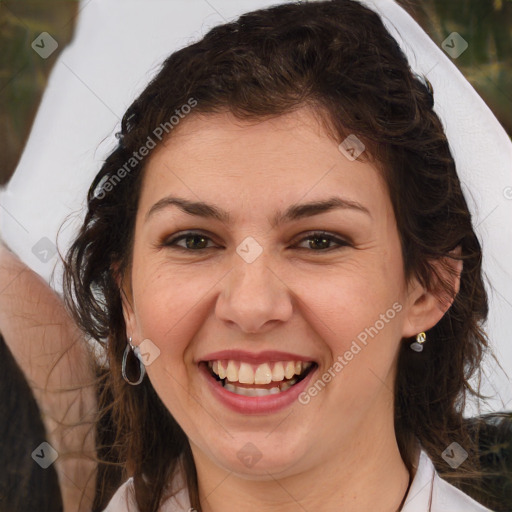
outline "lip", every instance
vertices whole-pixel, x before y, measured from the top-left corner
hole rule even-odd
[[[219,360],[232,360],[256,364],[261,364],[267,362],[292,361],[315,362],[315,360],[309,357],[291,353],[278,351],[265,351],[257,353],[253,353],[241,350],[224,350],[208,354],[195,361],[196,364],[203,362]]]
[[[217,401],[232,411],[242,414],[258,415],[266,415],[280,411],[297,401],[299,396],[308,386],[314,375],[318,370],[318,366],[314,368],[300,381],[285,391],[278,394],[256,397],[250,397],[236,394],[226,390],[211,374],[206,364],[199,364],[198,366],[200,373],[205,380],[208,388]]]

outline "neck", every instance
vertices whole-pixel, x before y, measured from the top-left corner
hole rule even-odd
[[[199,484],[199,494],[203,512],[221,512],[240,510],[251,512],[268,512],[272,511],[295,512],[299,509],[306,510],[320,510],[324,512],[366,512],[371,509],[386,512],[396,512],[400,507],[409,485],[410,475],[400,455],[392,425],[388,432],[375,432],[375,423],[364,422],[368,426],[359,430],[357,437],[330,451],[330,457],[304,471],[279,476],[268,473],[268,480],[250,480],[220,468],[193,448]]]

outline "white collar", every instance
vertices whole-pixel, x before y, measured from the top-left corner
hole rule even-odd
[[[417,466],[416,472],[403,507],[401,512],[491,512],[460,490],[441,478],[436,471],[434,466],[431,460],[425,451],[421,449]]]

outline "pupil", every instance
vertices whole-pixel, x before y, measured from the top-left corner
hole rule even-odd
[[[187,248],[194,248],[194,242],[190,243],[188,242],[191,240],[193,240],[200,239],[204,241],[206,239],[201,235],[194,235],[187,237],[187,244],[186,242]],[[201,247],[199,248],[203,248],[205,247]]]
[[[324,243],[328,244],[329,242],[329,240],[327,238],[323,237],[312,237],[311,241],[315,241],[311,244],[310,242],[310,245],[313,249],[315,245],[318,249],[318,245],[320,245],[316,243],[316,241],[320,240],[321,240],[320,244]]]

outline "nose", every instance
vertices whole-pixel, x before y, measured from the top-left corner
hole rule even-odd
[[[233,268],[221,282],[223,287],[218,297],[216,305],[216,314],[219,319],[238,328],[245,333],[255,333],[264,332],[270,328],[275,327],[278,322],[286,322],[291,317],[293,310],[291,291],[289,287],[272,267],[272,263],[264,251],[259,257],[250,263],[243,260],[238,254],[234,254],[234,263]]]

